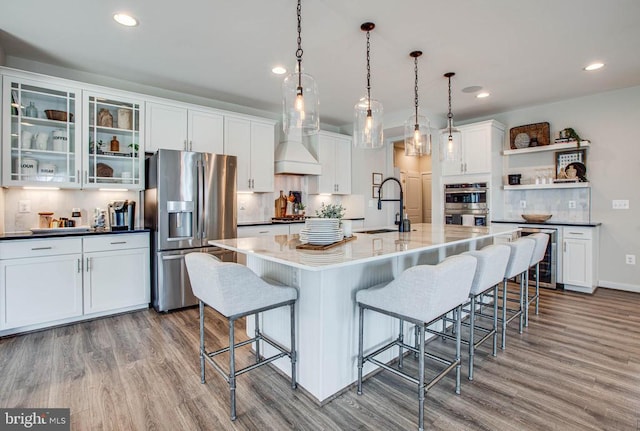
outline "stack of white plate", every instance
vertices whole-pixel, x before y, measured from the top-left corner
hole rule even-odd
[[[314,218],[305,220],[305,227],[300,231],[299,238],[302,243],[308,243],[314,245],[325,245],[334,243],[343,239],[343,230],[339,227],[340,219],[321,218]]]

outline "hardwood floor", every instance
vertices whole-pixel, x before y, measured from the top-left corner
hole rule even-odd
[[[197,308],[163,315],[148,310],[0,340],[0,407],[71,407],[72,430],[417,430],[417,403],[415,386],[383,371],[364,382],[364,395],[358,396],[353,388],[321,408],[299,391],[291,391],[288,381],[268,366],[238,377],[238,420],[231,422],[228,416],[228,392],[226,382],[209,368],[207,384],[200,384],[199,376]],[[531,315],[529,328],[520,336],[515,325],[508,331],[507,350],[492,358],[489,345],[482,346],[477,356],[474,382],[467,381],[464,353],[462,395],[454,395],[453,373],[427,393],[425,423],[428,430],[640,430],[640,294],[602,289],[591,295],[543,290],[539,316]],[[207,325],[209,345],[226,343],[227,327],[210,312]],[[438,340],[429,344],[430,349],[451,352],[452,343]],[[248,364],[251,359],[248,349],[240,349],[239,358]],[[404,366],[411,367],[416,361],[407,359]]]

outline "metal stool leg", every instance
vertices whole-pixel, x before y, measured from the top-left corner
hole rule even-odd
[[[539,267],[540,263],[538,262],[536,265],[536,276],[535,297],[535,314],[538,315],[539,313]]]
[[[492,351],[494,357],[497,356],[497,348],[498,326],[498,294],[499,288],[497,283],[494,287],[494,293],[493,316],[493,353]]]
[[[507,322],[506,318],[507,312],[507,284],[508,280],[504,278],[503,283],[503,287],[502,310],[502,325],[501,344],[501,348],[503,351],[506,347],[506,334]],[[496,300],[497,302],[497,297]]]
[[[424,324],[416,326],[418,332],[419,344],[419,375],[418,390],[419,412],[419,431],[424,431],[424,416],[425,388],[425,372],[424,368],[425,356],[425,328]]]
[[[459,305],[456,309],[455,330],[456,328],[456,353],[455,360],[457,364],[456,367],[456,384],[455,393],[460,395],[461,377],[461,315],[462,307]]]
[[[231,421],[236,420],[236,383],[235,366],[235,362],[234,321],[229,318],[229,344],[230,368],[229,377],[230,399],[230,411]]]
[[[296,344],[295,337],[295,303],[290,304],[290,310],[291,320],[290,324],[291,332],[291,350],[290,354],[291,364],[291,385],[292,389],[296,389],[297,387],[296,364],[297,360]]]
[[[403,343],[403,337],[404,339],[403,329],[404,323],[403,319],[399,319],[399,332],[398,339],[399,343]],[[399,357],[398,366],[401,370],[403,367],[403,349],[402,344],[399,344]]]
[[[363,363],[363,341],[364,309],[363,307],[359,306],[359,324],[358,347],[358,379],[357,394],[362,396],[362,385]]]
[[[526,313],[525,308],[526,301],[525,296],[528,296],[527,292],[528,290],[528,269],[520,276],[520,286],[519,309],[519,334],[522,334],[524,325],[524,320]]]
[[[205,354],[204,331],[204,302],[199,301],[199,313],[200,335],[200,354],[201,376],[201,383],[205,384]]]
[[[259,314],[255,312],[254,317],[255,325],[255,330],[254,334],[257,339],[255,343],[255,358],[257,364],[260,360],[260,341],[259,336],[260,338],[260,333]]]
[[[470,321],[469,330],[469,353],[468,376],[468,380],[473,380],[474,352],[475,350],[474,343],[475,319],[476,295],[471,295],[470,304],[470,314],[469,323]]]

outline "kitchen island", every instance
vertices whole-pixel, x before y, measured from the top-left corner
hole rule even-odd
[[[418,224],[409,233],[390,232],[375,234],[355,233],[356,239],[323,251],[296,249],[300,242],[297,235],[279,235],[268,237],[213,240],[209,244],[246,254],[247,266],[259,275],[298,288],[297,319],[298,380],[301,387],[320,403],[328,401],[357,380],[358,320],[355,292],[393,279],[407,268],[420,264],[436,264],[447,256],[482,247],[492,242],[495,236],[511,236],[519,228],[505,226],[471,227]],[[392,318],[378,314],[366,313],[365,349],[383,345],[394,337],[398,330]],[[288,310],[282,309],[262,313],[261,329],[284,345],[288,345],[289,323]],[[274,362],[283,373],[289,374],[287,358]],[[253,335],[253,318],[248,318],[247,333]],[[393,359],[392,353],[388,351],[386,356],[380,355],[381,360],[389,361]],[[374,370],[373,364],[366,364],[364,372],[368,373]],[[268,345],[263,345],[265,355],[271,353]]]

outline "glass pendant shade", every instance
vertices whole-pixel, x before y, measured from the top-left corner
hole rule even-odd
[[[461,157],[462,135],[460,131],[453,127],[451,129],[447,128],[442,130],[440,134],[440,160],[449,162],[460,161]]]
[[[368,149],[375,149],[383,147],[383,104],[374,99],[369,99],[365,96],[358,101],[354,108],[354,119],[353,144],[355,148]]]
[[[304,135],[312,135],[318,133],[319,129],[319,105],[318,88],[315,80],[310,74],[294,72],[288,75],[283,82],[283,130],[286,135],[292,129],[301,129]]]
[[[431,155],[431,145],[432,147],[430,125],[428,119],[421,115],[413,115],[405,122],[404,143],[406,156],[414,156]]]

